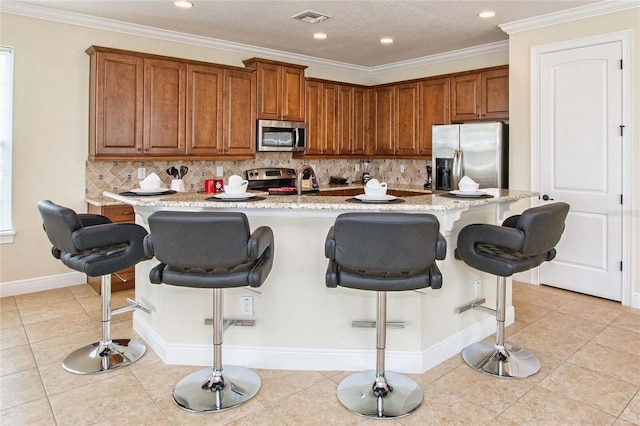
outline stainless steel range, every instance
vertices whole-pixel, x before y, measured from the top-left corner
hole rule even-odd
[[[245,177],[248,181],[248,189],[261,191],[267,191],[271,194],[296,194],[296,179],[297,177],[296,170],[291,168],[257,168],[244,171]],[[303,192],[307,193],[314,192],[318,192],[317,185],[315,181],[315,176],[308,176],[303,175]]]

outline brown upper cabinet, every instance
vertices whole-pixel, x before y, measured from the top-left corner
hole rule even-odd
[[[451,77],[451,118],[452,122],[475,120],[508,119],[509,113],[509,78],[508,67],[456,76]]]
[[[422,81],[418,83],[419,98],[418,141],[418,155],[429,156],[432,154],[432,126],[435,124],[441,125],[450,123],[450,78],[441,78]]]
[[[367,151],[370,117],[370,89],[363,87],[315,79],[307,79],[305,84],[306,100],[307,146],[304,155],[365,155]]]
[[[338,114],[339,136],[338,149],[340,154],[347,155],[363,155],[367,154],[367,145],[369,134],[370,112],[370,89],[344,85],[340,85],[338,89]]]
[[[375,145],[372,154],[377,156],[400,155],[410,156],[418,154],[418,106],[418,83],[414,82],[376,88],[374,93],[375,121],[375,132],[374,141]]]
[[[255,154],[255,72],[251,70],[126,51],[93,46],[86,50],[90,57],[90,134],[89,159],[115,159],[135,157],[158,158],[187,156],[208,158],[223,155],[249,156]]]
[[[197,156],[242,155],[255,153],[255,114],[251,113],[255,110],[255,73],[238,70],[222,69],[216,66],[196,65],[189,64],[187,70],[187,136],[187,154]]]
[[[304,70],[308,67],[257,58],[251,58],[243,62],[247,68],[256,69],[257,79],[257,115],[258,119],[296,121],[305,121],[305,89]]]

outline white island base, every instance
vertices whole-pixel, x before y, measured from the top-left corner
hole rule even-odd
[[[325,287],[325,271],[328,262],[324,255],[324,243],[327,232],[339,214],[364,208],[351,209],[344,203],[328,208],[319,208],[322,199],[335,197],[298,197],[296,206],[260,208],[249,203],[231,205],[194,203],[183,201],[155,203],[148,199],[123,197],[105,192],[112,198],[134,205],[138,223],[146,227],[148,216],[156,210],[211,211],[241,211],[247,214],[252,230],[262,225],[271,226],[275,236],[275,257],[272,271],[258,294],[246,288],[224,289],[224,319],[255,319],[254,327],[230,326],[224,334],[223,359],[226,364],[265,369],[354,371],[375,368],[375,328],[352,327],[352,321],[376,321],[376,292]],[[402,323],[404,328],[389,328],[387,334],[386,369],[406,373],[422,373],[458,353],[465,347],[495,333],[496,318],[477,309],[457,314],[454,309],[475,299],[473,281],[480,280],[487,307],[495,306],[495,277],[470,268],[454,257],[455,242],[460,229],[469,223],[495,223],[503,219],[513,202],[535,195],[531,193],[522,193],[517,196],[497,198],[488,203],[458,202],[454,205],[429,194],[422,209],[416,209],[417,196],[402,209],[367,206],[367,211],[388,210],[431,213],[437,216],[448,244],[446,260],[437,262],[444,276],[442,289],[388,293],[388,321]],[[165,363],[185,365],[212,365],[212,326],[205,324],[205,319],[212,318],[212,290],[150,284],[147,273],[158,262],[154,259],[139,263],[136,270],[136,299],[152,309],[152,313],[134,312],[134,328]],[[240,310],[240,296],[252,296],[254,316],[242,316]],[[511,302],[511,286],[507,285],[507,324],[513,323],[514,311]]]

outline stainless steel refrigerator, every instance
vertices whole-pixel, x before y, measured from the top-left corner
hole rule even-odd
[[[508,188],[508,124],[496,122],[450,125],[433,125],[432,130],[432,180],[434,189],[443,191],[458,190],[458,181],[465,175],[480,184],[480,188]]]

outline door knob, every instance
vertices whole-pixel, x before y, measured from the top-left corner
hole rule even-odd
[[[546,194],[545,193],[542,197],[543,200],[546,201],[553,200],[555,199],[551,198]]]

